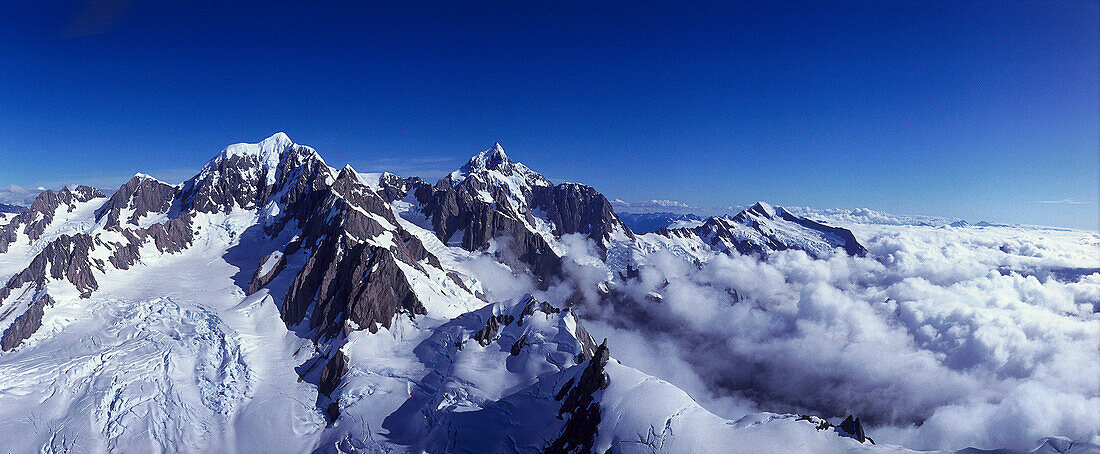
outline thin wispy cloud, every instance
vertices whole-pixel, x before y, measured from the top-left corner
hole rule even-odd
[[[416,176],[429,180],[442,177],[460,167],[464,160],[452,157],[425,157],[421,158],[384,158],[367,161],[353,162],[349,163],[359,172],[389,172],[403,177]]]
[[[39,193],[45,190],[43,187],[29,188],[16,185],[10,185],[5,188],[0,188],[0,203],[14,205],[27,205],[31,204]]]
[[[668,212],[685,212],[699,209],[699,208],[682,202],[664,199],[663,200],[626,201],[617,198],[609,201],[616,210],[627,212],[657,212],[661,211]]]
[[[1042,200],[1035,202],[1041,204],[1047,204],[1070,205],[1090,205],[1094,203],[1090,202],[1073,199],[1062,199],[1060,200]]]

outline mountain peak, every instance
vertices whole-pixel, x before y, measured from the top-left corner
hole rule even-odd
[[[223,150],[216,159],[224,159],[236,156],[250,156],[255,158],[264,163],[274,162],[276,166],[280,155],[288,148],[296,144],[283,132],[277,132],[271,136],[257,143],[239,143],[230,145]]]
[[[285,132],[280,131],[275,133],[271,136],[263,140],[261,143],[276,142],[293,143],[292,141]]]
[[[521,163],[515,162],[508,157],[500,143],[496,142],[493,146],[471,157],[469,161],[458,170],[450,174],[451,184],[458,184],[465,180],[469,175],[490,172],[498,173],[506,177],[518,177],[526,181],[530,184],[549,187],[550,183],[543,176],[533,171]]]
[[[143,173],[139,172],[135,173],[131,179],[131,181],[136,180],[139,182],[147,180],[151,180],[156,182],[160,182],[160,180],[150,175]]]
[[[763,201],[759,201],[747,210],[750,213],[762,216],[769,218],[773,218],[776,214],[776,209],[771,205]]]
[[[463,168],[468,168],[472,171],[483,170],[498,170],[515,164],[506,154],[499,142],[495,142],[493,146],[479,153],[471,158]]]
[[[275,171],[286,152],[300,148],[309,151],[313,150],[308,147],[303,147],[296,144],[283,132],[277,132],[257,143],[238,143],[227,146],[214,158],[208,162],[198,177],[216,168],[220,162],[228,161],[233,163],[240,159],[256,162],[265,172],[267,184],[273,184],[275,177]],[[236,166],[241,164],[230,164]]]

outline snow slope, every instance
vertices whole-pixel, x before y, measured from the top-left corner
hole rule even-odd
[[[581,297],[594,294],[608,305],[631,295],[631,272],[660,263],[665,252],[717,261],[715,243],[699,235],[635,235],[622,225],[603,196],[580,184],[556,185],[508,157],[497,144],[435,186],[386,174],[358,174],[352,168],[332,169],[312,150],[279,133],[257,144],[235,144],[224,149],[193,178],[174,187],[138,175],[126,191],[57,207],[33,239],[19,229],[0,259],[0,328],[15,341],[0,354],[0,448],[21,452],[910,452],[861,437],[863,427],[842,428],[789,407],[727,419],[708,411],[682,389],[615,360],[616,343],[593,340],[582,319]],[[763,261],[792,250],[829,257],[846,239],[828,237],[831,231],[788,218],[780,210],[763,205],[728,227],[770,246]],[[1096,445],[1053,438],[1042,442],[1038,452],[1097,452]],[[672,294],[647,291],[642,298],[676,300]],[[546,265],[551,274],[538,274],[535,264]],[[472,242],[474,230],[489,236]]]

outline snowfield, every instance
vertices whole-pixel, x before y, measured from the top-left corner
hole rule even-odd
[[[97,196],[59,209],[45,226],[3,230],[16,216],[0,216],[0,234],[12,232],[0,259],[0,329],[8,343],[0,354],[0,453],[170,452],[371,453],[394,452],[748,452],[953,452],[972,447],[1003,453],[1100,453],[1100,233],[1003,226],[914,225],[874,212],[794,211],[758,203],[756,214],[688,223],[673,234],[636,234],[621,224],[602,195],[573,183],[556,186],[493,146],[436,186],[387,174],[362,174],[328,167],[315,152],[280,133],[258,144],[232,144],[183,185],[154,184],[121,198]],[[488,225],[510,233],[469,248]],[[103,213],[111,200],[122,203],[117,226]],[[534,193],[557,188],[556,198],[535,201]],[[538,275],[536,262],[555,274]]]

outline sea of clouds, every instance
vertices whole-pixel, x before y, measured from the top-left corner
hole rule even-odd
[[[38,194],[45,190],[45,188],[30,188],[14,185],[10,185],[6,188],[0,188],[0,203],[14,205],[18,205],[22,206],[29,205],[34,201]]]
[[[783,251],[764,257],[717,254],[699,263],[663,251],[648,255],[638,277],[619,284],[609,296],[594,289],[609,274],[591,243],[575,237],[566,237],[568,281],[540,293],[552,301],[572,300],[595,336],[608,338],[612,355],[626,364],[679,385],[711,411],[732,419],[754,411],[815,414],[837,420],[851,413],[862,418],[875,440],[917,449],[1033,448],[1041,437],[1060,436],[1100,443],[1100,234],[1092,232],[1006,227],[948,227],[848,224],[870,253],[864,258],[839,255],[816,261],[800,251]],[[509,297],[531,289],[529,280],[515,279],[488,284],[495,297]]]

